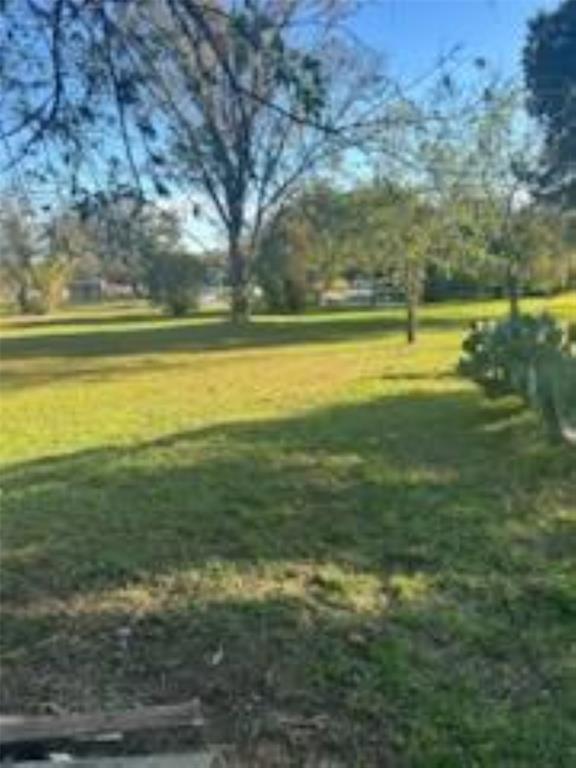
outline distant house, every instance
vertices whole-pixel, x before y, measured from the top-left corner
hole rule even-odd
[[[69,302],[77,304],[97,302],[104,298],[104,291],[105,281],[99,277],[92,277],[88,278],[78,278],[71,281],[68,285],[67,290]]]
[[[403,302],[403,293],[396,280],[392,277],[387,276],[374,279],[356,278],[343,285],[324,291],[321,298],[321,305],[327,307],[334,306],[389,306]]]
[[[130,285],[123,283],[108,281],[101,277],[91,277],[87,278],[77,278],[70,282],[67,289],[68,297],[69,302],[74,304],[91,303],[107,300],[130,299],[135,297],[134,288]]]

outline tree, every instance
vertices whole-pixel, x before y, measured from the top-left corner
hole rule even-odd
[[[298,199],[295,213],[299,221],[298,237],[301,248],[306,250],[310,285],[318,304],[323,293],[330,288],[334,281],[343,275],[353,259],[349,233],[349,225],[351,209],[347,194],[324,183],[318,183],[303,191]]]
[[[263,294],[268,310],[275,312],[299,312],[306,308],[310,286],[309,244],[310,234],[308,225],[292,207],[287,207],[278,214],[263,231],[255,263],[255,275]]]
[[[81,255],[85,241],[79,223],[75,217],[63,214],[42,222],[34,218],[29,207],[20,200],[4,204],[0,218],[0,241],[2,257],[2,270],[8,283],[12,285],[17,305],[21,313],[46,313],[54,310],[62,303],[66,286],[73,272],[76,260]]]
[[[220,38],[220,61],[216,62],[197,44],[181,38],[179,54],[184,62],[193,61],[192,66],[178,65],[183,78],[182,82],[172,80],[169,94],[158,94],[168,110],[171,103],[178,103],[180,119],[183,104],[189,104],[184,117],[177,124],[175,147],[184,188],[197,190],[209,200],[225,232],[229,260],[232,312],[234,319],[243,319],[249,312],[251,267],[264,227],[301,184],[303,178],[335,151],[347,147],[340,130],[344,121],[351,121],[367,103],[372,92],[372,85],[365,70],[361,69],[348,48],[329,40],[327,28],[311,46],[291,37],[289,30],[305,4],[296,1],[290,5],[272,2],[251,3],[231,18],[214,17],[206,34]],[[235,82],[243,84],[240,92],[217,72],[221,66],[233,70]],[[295,85],[292,70],[293,65],[306,73]],[[246,45],[245,35],[260,42],[257,47]],[[270,110],[267,105],[271,102],[284,105],[282,110]],[[244,31],[243,36],[236,33],[239,25]]]
[[[385,205],[382,235],[386,240],[386,245],[383,251],[384,265],[389,264],[395,269],[405,298],[406,314],[406,337],[409,345],[417,341],[418,319],[418,308],[423,298],[425,281],[428,267],[438,253],[438,239],[440,235],[441,226],[438,213],[429,202],[412,190],[396,190],[392,196],[387,195],[388,201]]]
[[[357,264],[375,280],[381,276],[387,276],[397,287],[399,293],[403,294],[406,310],[406,337],[409,344],[416,342],[418,326],[418,308],[423,298],[426,276],[430,265],[445,260],[448,246],[447,227],[443,211],[417,189],[385,182],[377,182],[350,193],[349,238],[359,256]]]
[[[479,173],[479,161],[483,155],[476,151],[479,135],[479,106],[491,99],[493,80],[475,72],[466,78],[465,88],[446,71],[441,71],[417,101],[399,98],[390,110],[396,117],[380,141],[373,144],[376,174],[374,186],[365,190],[361,202],[370,212],[371,226],[360,226],[359,237],[370,262],[373,274],[383,269],[391,270],[402,289],[406,305],[406,335],[409,343],[416,341],[419,305],[423,298],[426,278],[432,267],[446,272],[453,268],[470,270],[480,255],[478,221],[468,202],[485,195],[476,189],[484,179],[484,169]],[[482,71],[486,63],[477,61],[474,70]]]
[[[320,184],[301,194],[279,217],[264,237],[259,263],[259,272],[265,293],[275,309],[294,310],[301,308],[307,296],[313,288],[321,295],[338,277],[353,273],[371,276],[374,284],[383,277],[389,278],[404,296],[406,305],[406,333],[409,343],[416,341],[418,307],[422,299],[428,266],[433,263],[444,263],[451,240],[446,231],[446,217],[432,202],[412,188],[376,183],[345,192]]]
[[[3,202],[0,217],[0,248],[2,272],[5,280],[12,289],[19,311],[24,314],[34,312],[33,292],[34,288],[34,263],[39,251],[39,245],[37,233],[34,227],[30,212],[19,200],[10,202]]]
[[[76,206],[91,245],[92,250],[100,265],[100,273],[115,282],[120,282],[130,286],[134,295],[143,298],[146,266],[145,259],[146,231],[154,206],[145,204],[134,189],[112,189],[107,193],[102,190],[83,198]]]
[[[74,264],[63,254],[54,253],[34,264],[32,275],[36,298],[33,304],[34,311],[39,314],[51,313],[60,307],[64,300],[66,288],[74,269]]]
[[[441,215],[443,226],[438,232],[447,264],[459,264],[485,273],[487,268],[501,284],[510,302],[510,314],[518,314],[520,293],[528,275],[530,262],[540,257],[542,248],[552,247],[553,240],[546,228],[546,217],[536,209],[530,194],[529,182],[538,163],[539,143],[535,127],[528,121],[523,108],[524,94],[515,84],[495,76],[485,81],[481,78],[470,93],[464,88],[464,99],[472,106],[467,111],[461,108],[462,95],[457,87],[449,82],[446,115],[454,108],[460,119],[447,126],[443,120],[438,123],[438,130],[417,128],[413,145],[413,157],[418,160],[419,170],[414,175],[414,184]],[[449,105],[453,96],[454,106]]]
[[[203,279],[205,272],[204,266],[198,258],[183,249],[151,253],[146,277],[150,298],[165,308],[172,316],[177,317],[185,316],[191,311],[198,308]]]
[[[324,292],[340,277],[358,265],[362,259],[358,244],[351,239],[353,218],[356,213],[350,193],[337,189],[324,182],[317,182],[304,189],[285,206],[263,231],[256,268],[258,278],[270,305],[283,311],[299,311],[311,300],[318,304]]]
[[[371,279],[375,298],[379,284],[384,279],[396,288],[399,295],[402,291],[401,260],[404,245],[400,242],[398,226],[399,221],[396,216],[402,204],[402,194],[400,188],[388,183],[382,184],[376,182],[353,189],[347,195],[346,237],[348,256],[357,273]]]
[[[564,0],[555,10],[539,12],[530,22],[523,57],[525,80],[529,96],[528,107],[532,115],[539,120],[544,130],[545,144],[542,158],[545,170],[536,176],[540,193],[547,199],[567,205],[576,204],[576,0]]]
[[[39,260],[34,269],[36,286],[39,293],[40,303],[43,311],[50,312],[58,308],[63,303],[66,287],[80,260],[90,252],[90,240],[81,221],[75,211],[64,210],[53,213],[44,226],[46,242],[46,247],[43,258]]]
[[[438,223],[434,209],[427,203],[420,200],[408,194],[399,207],[396,239],[400,248],[403,249],[402,273],[402,281],[405,297],[407,315],[406,324],[406,334],[408,343],[415,343],[417,336],[418,321],[417,312],[423,297],[427,269],[435,249],[435,235]]]
[[[496,265],[505,265],[505,286],[509,302],[510,316],[515,317],[520,314],[520,300],[522,289],[536,273],[539,265],[541,272],[545,265],[549,275],[552,270],[550,265],[561,261],[564,249],[561,224],[558,218],[533,206],[527,205],[519,209],[505,214],[498,210],[488,209],[484,221],[486,227],[487,247],[490,256],[494,257]]]
[[[152,206],[147,206],[140,210],[135,228],[142,280],[150,299],[165,308],[168,313],[174,316],[183,316],[197,308],[206,271],[205,266],[199,258],[188,251],[183,241],[179,220],[175,214]]]
[[[327,4],[322,0],[248,0],[232,3],[161,0],[139,4],[110,0],[80,5],[70,0],[57,0],[51,10],[43,12],[37,3],[15,0],[7,4],[15,19],[10,28],[27,29],[28,48],[50,76],[39,80],[36,92],[29,76],[22,71],[18,35],[7,37],[5,60],[14,64],[10,78],[6,77],[6,110],[11,118],[3,136],[21,135],[18,156],[48,134],[61,144],[60,155],[73,170],[73,186],[81,195],[90,181],[82,167],[89,156],[101,164],[107,151],[112,169],[119,170],[118,146],[124,146],[126,164],[141,187],[161,195],[178,186],[187,196],[199,196],[202,208],[210,208],[223,230],[228,252],[233,317],[240,319],[248,314],[251,263],[264,225],[295,190],[303,176],[337,150],[342,152],[352,143],[386,89],[359,51],[346,44],[332,13],[346,4],[341,2]],[[120,140],[104,145],[98,138],[99,128],[108,135],[115,129]],[[51,163],[50,171],[58,170],[62,163]]]
[[[494,89],[483,102],[473,123],[469,143],[463,157],[466,169],[462,179],[467,190],[467,203],[474,214],[475,223],[474,236],[481,239],[485,256],[500,274],[510,305],[510,313],[513,317],[519,313],[519,298],[535,261],[544,259],[561,259],[563,250],[560,231],[551,214],[540,208],[530,194],[529,182],[538,166],[539,139],[531,125],[526,123],[522,111],[522,93],[514,87],[505,85],[498,90]]]

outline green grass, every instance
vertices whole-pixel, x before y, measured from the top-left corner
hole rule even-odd
[[[421,342],[412,349],[403,342],[398,311],[327,313],[296,318],[262,317],[240,330],[215,317],[168,321],[141,307],[83,311],[31,322],[20,318],[2,319],[3,605],[3,709],[36,711],[48,702],[76,711],[201,698],[210,718],[232,713],[234,721],[254,721],[273,711],[330,717],[321,738],[345,752],[347,766],[392,765],[428,768],[570,766],[576,763],[576,574],[574,564],[576,505],[576,457],[570,449],[548,445],[535,418],[512,400],[487,402],[473,386],[453,375],[462,334],[470,319],[503,314],[505,305],[495,303],[434,305],[425,310]],[[576,296],[530,303],[576,320]]]

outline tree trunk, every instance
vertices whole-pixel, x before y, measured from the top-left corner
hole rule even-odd
[[[417,319],[417,308],[418,304],[416,296],[414,294],[408,293],[406,308],[407,312],[406,323],[406,330],[407,342],[411,344],[415,343],[417,338],[417,328],[418,324]]]
[[[250,301],[247,264],[246,256],[239,243],[239,237],[232,232],[229,236],[229,262],[231,289],[231,300],[230,311],[232,323],[240,323],[248,321],[250,316]]]
[[[423,283],[420,265],[413,261],[409,261],[406,266],[405,279],[405,291],[406,309],[407,313],[406,318],[406,332],[407,342],[411,344],[415,343],[417,338],[418,322],[417,313],[418,305],[422,295],[422,291]]]
[[[510,264],[508,268],[507,281],[507,290],[509,302],[509,310],[511,318],[517,318],[520,314],[520,287],[517,272],[514,265]]]

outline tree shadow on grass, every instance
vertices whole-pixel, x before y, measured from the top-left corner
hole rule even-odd
[[[264,321],[241,327],[213,321],[194,324],[187,321],[177,325],[164,325],[160,319],[154,326],[139,327],[136,322],[133,328],[109,331],[16,337],[6,337],[0,341],[0,356],[4,364],[0,381],[3,391],[70,382],[97,382],[121,376],[147,373],[162,366],[164,372],[182,367],[181,360],[174,364],[167,362],[170,354],[187,354],[254,351],[260,349],[279,350],[286,346],[371,342],[401,330],[401,320],[391,317],[372,317],[360,315],[351,318],[287,321]],[[463,326],[457,321],[431,320],[425,327],[429,330]],[[45,368],[34,364],[39,357],[48,364]]]
[[[2,325],[3,329],[14,331],[19,330],[41,330],[45,328],[56,328],[99,327],[113,325],[125,325],[145,323],[150,323],[156,321],[163,322],[166,318],[156,310],[151,309],[143,311],[128,311],[109,313],[99,313],[96,306],[93,314],[84,315],[80,314],[64,314],[52,316],[38,316],[31,319],[26,319],[22,316],[14,317],[4,321]],[[130,310],[129,306],[125,309]]]
[[[567,537],[566,525],[554,516],[576,487],[576,471],[571,453],[539,444],[513,403],[482,405],[476,393],[407,395],[313,412],[290,419],[225,425],[170,436],[129,449],[108,448],[26,463],[9,469],[4,480],[5,701],[25,707],[40,699],[61,702],[68,708],[131,702],[185,699],[199,693],[210,708],[239,712],[285,708],[309,714],[327,713],[346,742],[387,751],[390,731],[404,740],[402,750],[424,757],[431,732],[440,758],[462,749],[470,765],[481,757],[487,739],[495,749],[509,745],[518,706],[534,707],[534,731],[517,749],[535,748],[556,703],[545,691],[564,691],[573,615],[567,581],[570,552],[551,543]],[[566,748],[567,724],[560,710],[551,731],[564,734],[553,749]],[[502,718],[509,718],[511,731],[502,728]]]
[[[505,425],[526,417],[515,403],[480,405],[477,393],[426,394],[412,393],[350,406],[339,406],[288,419],[220,425],[177,434],[128,448],[103,448],[15,465],[3,472],[5,561],[4,586],[9,591],[14,577],[18,601],[22,601],[27,586],[34,601],[42,596],[65,596],[101,588],[110,588],[187,566],[199,566],[214,559],[246,563],[291,560],[336,561],[371,570],[395,561],[436,569],[447,557],[455,557],[467,570],[484,565],[478,561],[477,536],[498,536],[511,494],[536,492],[541,480],[533,471],[539,456],[522,456],[523,438],[517,429],[504,430]],[[571,456],[560,454],[557,463],[549,461],[548,472],[569,470]],[[529,510],[513,507],[523,517]],[[502,558],[509,555],[503,540]]]
[[[165,352],[204,352],[316,343],[335,343],[359,340],[401,330],[403,326],[403,317],[353,313],[349,316],[331,314],[283,320],[278,318],[271,320],[261,318],[256,322],[240,325],[212,320],[206,322],[184,321],[178,325],[163,323],[160,318],[151,328],[149,324],[139,327],[136,322],[133,327],[81,333],[44,334],[35,336],[8,336],[1,340],[1,356],[6,361],[45,357],[59,358],[80,357],[84,358],[154,354]],[[431,318],[423,322],[423,329],[436,330],[464,327],[465,323],[456,318]]]

